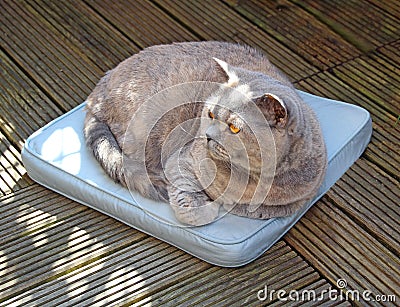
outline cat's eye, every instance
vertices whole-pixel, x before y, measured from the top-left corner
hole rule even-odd
[[[213,119],[215,118],[215,116],[210,110],[209,112],[209,117]]]
[[[240,128],[239,128],[232,124],[229,124],[230,131],[235,134],[239,133],[240,132]]]

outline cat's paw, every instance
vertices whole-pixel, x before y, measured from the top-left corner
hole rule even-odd
[[[214,202],[210,201],[203,201],[200,203],[185,203],[184,205],[176,206],[172,206],[175,212],[176,217],[180,222],[194,226],[199,226],[211,223],[218,217],[220,205]]]
[[[251,211],[249,206],[244,204],[228,205],[224,205],[224,207],[229,213],[245,217],[257,219],[266,219],[278,217],[282,217],[290,215],[294,213],[298,210],[304,205],[305,201],[300,201],[285,205],[274,206],[272,205],[262,205],[257,208],[253,211]]]

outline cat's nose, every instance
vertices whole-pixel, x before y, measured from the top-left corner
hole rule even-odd
[[[205,134],[208,141],[212,140],[216,140],[221,132],[222,126],[218,121],[214,121],[214,123],[206,129]]]

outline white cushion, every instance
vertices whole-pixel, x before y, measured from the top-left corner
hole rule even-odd
[[[303,92],[299,92],[305,101],[314,109],[321,124],[327,148],[329,163],[325,179],[316,198],[302,209],[289,217],[260,220],[246,218],[228,214],[211,224],[199,227],[180,227],[169,205],[148,200],[136,195],[132,196],[128,190],[113,182],[106,174],[86,147],[83,134],[83,123],[85,115],[84,103],[58,118],[36,132],[28,138],[22,152],[22,159],[30,177],[39,183],[55,191],[123,222],[128,225],[167,242],[193,255],[213,264],[229,267],[244,265],[260,256],[288,231],[312,205],[334,184],[362,153],[369,142],[372,131],[372,125],[369,113],[360,107],[308,94]]]

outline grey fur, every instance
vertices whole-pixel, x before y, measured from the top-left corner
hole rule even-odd
[[[87,100],[87,113],[84,132],[87,144],[111,178],[149,198],[169,201],[178,219],[186,224],[197,225],[209,223],[216,219],[221,205],[235,214],[255,218],[267,218],[290,215],[314,197],[324,177],[327,162],[325,146],[319,125],[314,113],[300,98],[287,78],[276,69],[263,54],[247,46],[220,42],[193,42],[149,47],[121,63],[102,78]],[[218,117],[212,120],[207,117],[211,107],[196,103],[189,103],[165,114],[157,123],[149,135],[143,135],[147,122],[137,115],[132,127],[131,119],[145,102],[158,109],[157,101],[152,101],[153,97],[165,89],[184,83],[196,81],[207,81],[225,84],[207,94],[218,105],[214,107]],[[241,126],[241,130],[236,136],[229,132],[229,120]],[[268,128],[270,132],[262,134],[265,141],[260,143],[253,131],[255,126],[255,131]],[[177,125],[186,133],[172,142],[168,138],[176,132]],[[256,105],[261,112],[263,121],[256,120],[250,111]],[[256,190],[261,186],[267,188],[262,198],[255,198]],[[143,161],[137,158],[144,147],[146,151]],[[266,172],[264,177],[259,170],[264,167]],[[185,122],[190,123],[187,127],[178,125]]]

